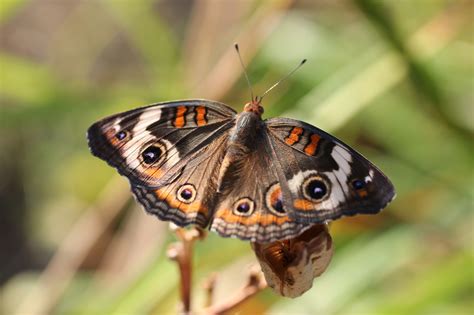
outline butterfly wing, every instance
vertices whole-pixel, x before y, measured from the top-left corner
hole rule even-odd
[[[208,226],[213,214],[213,210],[217,201],[216,186],[218,170],[225,152],[225,146],[229,135],[225,133],[190,158],[186,158],[187,162],[185,166],[175,175],[173,180],[166,184],[159,187],[141,186],[132,184],[132,191],[137,199],[144,207],[147,212],[156,215],[162,220],[171,221],[180,226],[185,226],[189,224],[195,224],[203,228]]]
[[[117,169],[120,174],[126,176],[130,181],[133,193],[146,210],[165,220],[170,220],[181,226],[193,223],[205,226],[209,216],[209,211],[212,207],[212,200],[206,196],[213,170],[225,149],[228,130],[234,125],[235,111],[221,103],[202,100],[190,100],[155,104],[108,117],[93,124],[89,129],[87,134],[91,152]]]
[[[289,216],[297,222],[316,223],[333,220],[345,215],[354,215],[360,213],[375,214],[385,207],[395,196],[395,190],[388,178],[375,166],[361,155],[338,139],[315,127],[300,121],[284,118],[275,118],[266,121],[273,155],[278,170],[283,193],[284,205],[288,210]]]
[[[282,191],[275,161],[272,157],[271,148],[268,137],[264,128],[261,133],[256,134],[253,139],[256,150],[253,150],[233,161],[226,170],[225,177],[222,181],[224,183],[220,190],[212,220],[211,229],[223,237],[235,237],[260,243],[266,243],[289,238],[298,235],[311,226],[300,222],[296,222],[293,218],[289,217],[282,204]]]
[[[170,180],[177,171],[186,164],[189,157],[208,145],[220,135],[233,126],[235,111],[223,104],[204,100],[191,100],[155,104],[111,116],[97,122],[90,127],[87,135],[91,152],[117,169],[120,174],[125,176],[135,185],[159,186]]]

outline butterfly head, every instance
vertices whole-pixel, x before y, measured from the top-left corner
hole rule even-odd
[[[252,112],[256,114],[260,117],[261,117],[264,112],[264,108],[261,105],[262,98],[256,97],[252,100],[252,101],[244,105],[244,112]]]

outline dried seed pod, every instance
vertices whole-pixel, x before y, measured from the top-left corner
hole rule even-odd
[[[327,224],[317,224],[312,227],[300,235],[294,238],[286,240],[263,244],[259,243],[251,243],[254,250],[269,287],[270,287],[278,294],[287,297],[295,298],[301,295],[312,287],[313,279],[323,273],[326,269],[331,259],[333,252],[332,240],[327,228]]]

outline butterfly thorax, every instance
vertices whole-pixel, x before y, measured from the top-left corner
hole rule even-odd
[[[251,150],[255,144],[255,138],[259,135],[259,131],[265,126],[262,120],[260,115],[254,112],[245,111],[236,116],[235,126],[231,130],[229,137],[229,150],[233,145],[238,147],[243,146]]]
[[[223,190],[226,184],[232,182],[235,178],[239,176],[240,171],[251,153],[258,149],[260,143],[259,138],[261,138],[263,134],[261,131],[265,126],[259,114],[253,111],[244,111],[238,115],[237,114],[235,125],[231,130],[228,140],[227,149],[220,168],[217,187],[219,192]]]

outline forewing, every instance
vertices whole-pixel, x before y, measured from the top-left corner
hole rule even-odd
[[[120,174],[126,176],[132,184],[150,187],[158,187],[170,181],[188,161],[192,155],[204,149],[217,138],[233,126],[235,111],[223,104],[204,100],[191,100],[160,103],[136,109],[108,117],[93,124],[89,129],[87,134],[91,152],[117,169]]]

